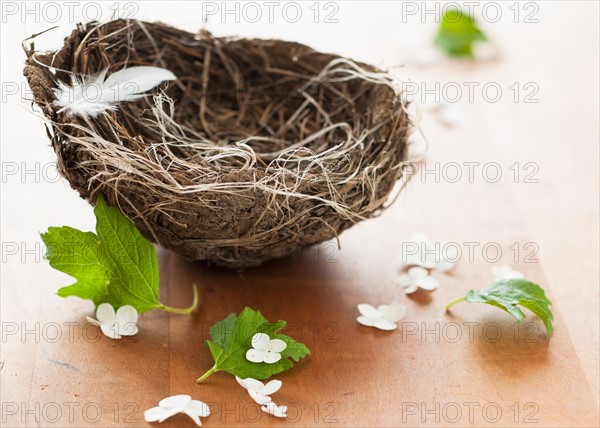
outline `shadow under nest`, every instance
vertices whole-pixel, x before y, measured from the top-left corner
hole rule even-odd
[[[24,71],[37,103],[48,120],[48,131],[61,173],[82,196],[93,203],[101,192],[110,205],[118,206],[147,238],[192,260],[206,260],[229,267],[249,267],[275,257],[282,257],[331,238],[361,220],[378,215],[399,179],[405,175],[410,122],[392,78],[374,67],[329,54],[320,53],[298,43],[275,40],[217,38],[206,32],[193,34],[163,24],[119,19],[104,24],[92,23],[77,26],[58,52],[36,53],[32,44]],[[159,66],[172,71],[178,79],[153,90],[153,94],[134,102],[120,103],[118,110],[87,119],[60,112],[54,103],[57,79],[67,83],[75,76],[94,76],[107,67],[109,73],[139,65]]]

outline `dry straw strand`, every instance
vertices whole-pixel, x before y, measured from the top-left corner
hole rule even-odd
[[[92,23],[77,26],[58,52],[37,53],[31,45],[24,73],[49,124],[49,134],[60,172],[83,197],[94,203],[100,192],[109,204],[118,206],[149,239],[192,260],[206,260],[229,267],[249,267],[332,238],[359,221],[379,215],[392,190],[405,182],[410,124],[398,87],[389,75],[373,67],[334,55],[321,53],[301,44],[276,40],[217,38],[206,32],[192,34],[163,24],[117,19],[104,24]],[[72,75],[92,75],[108,67],[109,74],[125,67],[142,65],[166,67],[178,78],[138,101],[121,104],[116,111],[107,111],[92,119],[61,114],[53,103],[57,81],[69,82]]]

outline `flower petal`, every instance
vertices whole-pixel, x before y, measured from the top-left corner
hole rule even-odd
[[[408,269],[408,275],[413,281],[418,279],[423,278],[429,275],[428,271],[422,267],[418,266],[414,266]]]
[[[398,327],[397,326],[394,322],[389,321],[385,319],[377,319],[373,326],[381,330],[394,330]]]
[[[185,410],[181,412],[189,416],[194,422],[197,426],[201,427],[202,425],[202,423],[198,415],[191,413],[189,413]]]
[[[494,266],[490,269],[495,280],[509,279],[518,278],[524,278],[524,275],[520,272],[514,270],[508,265],[504,265],[500,266]]]
[[[265,361],[265,358],[267,354],[267,351],[254,349],[249,349],[246,354],[246,359],[249,361],[256,363],[260,363]]]
[[[159,402],[159,406],[149,409],[144,412],[144,417],[147,422],[157,422],[161,423],[165,420],[185,409],[186,405],[190,403],[191,399],[190,395],[178,395],[174,396],[168,397]]]
[[[205,403],[201,401],[197,400],[191,400],[186,406],[184,411],[188,416],[193,417],[190,415],[196,415],[200,417],[207,417],[210,415],[210,411],[209,406]]]
[[[266,351],[268,348],[271,339],[270,338],[267,334],[263,333],[256,333],[252,338],[252,346],[254,349]]]
[[[262,389],[258,391],[262,394],[267,395],[271,395],[278,391],[281,387],[283,383],[279,380],[271,380],[265,385],[264,385]]]
[[[507,272],[511,270],[509,266],[507,265],[503,265],[499,266],[492,266],[491,268],[491,272],[493,276],[496,280],[502,279],[506,274]]]
[[[168,397],[163,399],[159,402],[159,406],[163,408],[183,410],[192,400],[191,396],[187,395],[176,395]]]
[[[116,321],[123,324],[130,323],[136,324],[138,319],[138,315],[137,310],[133,307],[129,305],[126,305],[119,308],[116,313]]]
[[[236,376],[236,379],[240,385],[242,385],[245,389],[259,392],[263,390],[265,386],[261,381],[251,378],[242,379]]]
[[[432,267],[440,272],[447,272],[454,268],[454,267],[456,263],[455,263],[445,260],[442,259]]]
[[[144,414],[144,418],[146,422],[155,422],[161,419],[161,418],[165,413],[165,409],[160,407],[161,406],[157,406],[152,408],[145,411]]]
[[[119,333],[117,325],[101,324],[100,327],[104,335],[112,339],[121,339],[121,335]]]
[[[421,288],[425,290],[432,291],[438,288],[439,286],[439,282],[435,278],[431,276],[427,276],[416,281],[417,285]]]
[[[86,316],[87,321],[94,325],[99,326],[102,324],[97,320],[88,316]]]
[[[114,308],[108,303],[101,303],[97,308],[96,313],[96,317],[100,323],[112,325],[116,320],[116,316]]]
[[[406,312],[406,306],[396,302],[392,303],[394,304],[388,305],[383,305],[379,306],[378,310],[382,315],[385,320],[395,323],[401,320],[405,316]]]
[[[270,346],[270,351],[279,353],[286,349],[287,345],[283,340],[277,339],[273,339],[270,343],[269,348]]]
[[[123,336],[132,336],[138,333],[139,329],[138,328],[134,323],[129,322],[127,323],[119,323],[115,324],[115,327],[118,327],[119,334]]]
[[[270,403],[270,404],[262,406],[261,408],[263,411],[276,417],[282,418],[286,418],[287,416],[287,406],[278,406],[274,403]]]
[[[412,278],[407,274],[406,273],[400,275],[397,280],[397,284],[402,287],[407,287],[412,286],[414,282]]]
[[[267,352],[264,359],[264,362],[268,364],[273,364],[279,361],[282,357],[280,353],[274,352]]]
[[[362,325],[370,327],[374,326],[375,323],[378,318],[372,318],[364,316],[360,316],[357,318],[357,322]]]
[[[271,398],[267,395],[264,395],[252,390],[248,390],[248,392],[251,398],[258,404],[263,405],[272,402]]]
[[[421,256],[420,254],[415,254],[417,255],[410,255],[406,257],[406,264],[410,266],[420,266],[429,269],[434,268],[435,264],[430,258]]]
[[[158,420],[159,424],[163,422],[167,419],[181,412],[182,410],[178,408],[172,408],[174,409],[166,408],[163,407],[161,408],[163,412]]]
[[[405,287],[404,286],[404,290],[405,294],[411,294],[417,291],[419,287],[415,284],[412,284],[412,285]]]
[[[376,308],[369,304],[362,303],[362,304],[357,305],[357,307],[360,313],[364,316],[370,318],[376,318],[380,317],[380,315]]]
[[[248,389],[248,387],[246,383],[245,379],[240,378],[237,376],[235,376],[235,378],[239,385],[243,387],[244,389]]]

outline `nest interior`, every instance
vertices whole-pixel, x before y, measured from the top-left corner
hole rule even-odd
[[[92,203],[101,192],[110,205],[118,206],[147,238],[192,260],[205,260],[231,267],[249,267],[275,257],[281,257],[334,237],[358,221],[378,215],[406,167],[409,118],[390,77],[374,67],[334,55],[321,53],[301,44],[277,40],[217,38],[206,32],[194,34],[162,24],[118,19],[109,23],[80,25],[66,39],[60,51],[39,53],[31,45],[24,73],[47,120],[47,127],[60,172],[81,195]],[[57,80],[70,83],[72,76],[93,76],[108,67],[108,73],[140,64],[169,68],[178,78],[155,89],[153,94],[91,118],[72,116],[55,106]]]

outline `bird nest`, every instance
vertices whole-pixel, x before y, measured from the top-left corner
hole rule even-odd
[[[147,238],[192,260],[205,260],[231,267],[249,267],[273,258],[286,256],[309,246],[338,236],[343,230],[364,219],[378,215],[385,206],[395,185],[406,173],[410,122],[397,88],[390,76],[371,66],[317,51],[301,44],[277,40],[217,38],[206,32],[194,34],[162,24],[118,19],[109,23],[80,25],[66,39],[60,51],[39,53],[31,43],[24,73],[47,120],[47,131],[57,158],[58,169],[80,195],[92,203],[102,193],[109,204],[120,208]],[[106,111],[93,118],[68,115],[55,104],[58,83],[70,84],[72,76],[91,76],[108,67],[108,74],[132,66],[160,66],[173,72],[178,79],[161,85],[140,100],[120,104],[115,111]]]

